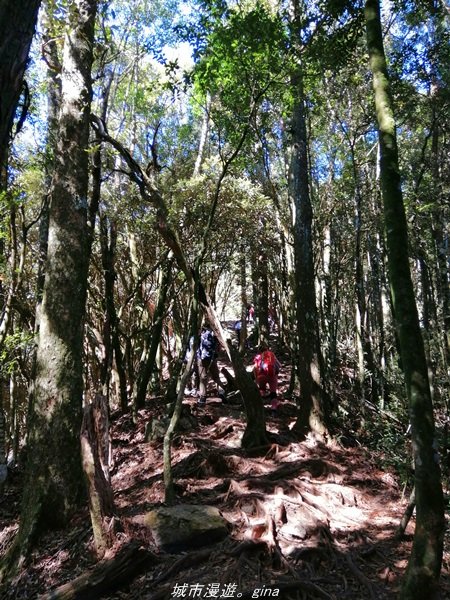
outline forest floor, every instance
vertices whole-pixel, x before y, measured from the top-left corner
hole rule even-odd
[[[238,598],[279,597],[287,600],[323,598],[339,600],[395,599],[410,553],[415,521],[413,517],[402,540],[396,539],[396,531],[408,500],[394,474],[380,468],[378,457],[357,443],[348,448],[334,441],[324,445],[309,439],[299,442],[291,432],[296,413],[295,403],[284,400],[275,418],[267,405],[267,426],[272,446],[257,456],[241,450],[240,443],[245,426],[244,411],[239,403],[222,404],[218,398],[209,398],[205,407],[198,407],[195,399],[187,396],[184,403],[184,428],[175,436],[172,457],[177,503],[215,506],[229,523],[229,536],[221,542],[176,555],[157,551],[143,531],[136,527],[134,518],[164,503],[162,441],[146,442],[146,425],[165,411],[162,399],[152,398],[135,423],[130,415],[118,416],[112,423],[113,467],[112,480],[118,516],[123,527],[111,555],[134,540],[151,550],[156,560],[118,589],[102,595],[86,592],[82,595],[51,596],[47,593],[93,568],[95,560],[88,510],[81,512],[67,530],[43,537],[30,562],[5,593],[4,600],[30,600],[36,598],[108,598],[112,600],[168,600],[172,598]],[[0,501],[0,556],[17,530],[20,497],[20,473],[10,480]],[[447,536],[441,580],[442,598],[450,598],[450,544]],[[282,370],[281,392],[288,386],[288,368]]]

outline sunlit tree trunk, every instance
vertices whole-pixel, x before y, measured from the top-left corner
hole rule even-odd
[[[367,397],[367,388],[369,383],[371,388],[370,399],[375,402],[378,395],[376,379],[376,371],[370,334],[370,318],[366,297],[366,272],[364,259],[365,251],[363,213],[363,201],[359,170],[355,155],[354,143],[352,142],[350,151],[352,164],[355,193],[355,285],[356,307],[356,333],[358,353],[358,375],[363,413],[365,409],[364,401]]]
[[[241,299],[241,326],[239,342],[239,350],[242,354],[245,350],[247,339],[247,307],[248,303],[247,292],[247,269],[246,250],[245,245],[242,245],[239,258],[240,264],[240,277]]]
[[[377,402],[380,408],[384,408],[386,390],[385,381],[386,355],[386,325],[385,312],[383,308],[384,303],[385,275],[384,263],[380,246],[380,233],[370,236],[369,247],[370,266],[372,285],[372,317],[376,331],[376,345],[374,342],[374,353],[377,359],[373,358],[376,371],[376,391],[378,395]]]
[[[260,249],[257,256],[256,268],[257,300],[255,308],[255,312],[258,324],[258,342],[268,344],[269,340],[268,310],[269,290],[267,262],[268,259],[265,250]]]
[[[70,5],[69,22],[64,45],[62,79],[62,99],[50,205],[49,241],[41,313],[35,377],[29,423],[27,468],[18,536],[4,564],[7,569],[14,568],[28,553],[37,535],[45,529],[64,525],[85,496],[79,439],[82,415],[83,378],[82,373],[82,349],[90,238],[87,225],[88,203],[88,147],[91,86],[92,49],[96,8],[96,0],[76,0]]]
[[[389,273],[402,362],[410,408],[415,471],[416,507],[416,525],[412,550],[400,597],[406,600],[428,600],[439,597],[438,584],[442,558],[444,525],[444,507],[438,458],[435,446],[435,435],[433,411],[424,346],[420,328],[408,257],[408,232],[401,187],[395,123],[383,42],[379,0],[366,0],[365,11],[367,42],[375,96],[375,104],[379,131],[381,188],[382,192]]]
[[[206,96],[206,101],[205,112],[203,118],[199,142],[199,146],[193,172],[193,176],[197,176],[200,172],[204,156],[206,143],[210,125],[210,116],[209,114],[211,106],[211,97],[209,93]]]
[[[49,220],[49,193],[53,168],[54,147],[56,147],[58,130],[58,119],[61,97],[61,66],[58,45],[59,30],[64,26],[55,15],[56,8],[53,3],[46,3],[41,20],[43,31],[42,55],[47,65],[46,75],[47,85],[47,133],[46,156],[47,156],[45,177],[46,187],[46,193],[43,199],[42,213],[39,222],[39,253],[38,262],[36,319],[38,327],[40,305],[42,298],[45,274],[45,264],[47,255]]]

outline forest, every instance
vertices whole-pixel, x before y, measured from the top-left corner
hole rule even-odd
[[[442,600],[450,597],[450,537],[448,533],[450,433],[450,7],[443,0],[0,0],[0,596],[6,600],[233,598]],[[258,359],[268,348],[276,354],[276,370],[261,383]],[[217,354],[203,358],[204,330],[210,330]]]

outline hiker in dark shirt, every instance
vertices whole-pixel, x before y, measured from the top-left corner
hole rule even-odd
[[[197,353],[197,360],[199,379],[199,393],[198,404],[205,404],[206,402],[208,380],[210,376],[217,385],[217,395],[225,402],[225,391],[221,383],[217,362],[217,348],[218,344],[217,339],[208,323],[204,323],[199,342],[199,347]]]
[[[240,319],[236,321],[234,325],[234,330],[236,334],[237,342],[238,347],[240,347],[241,337],[242,326],[242,322]]]

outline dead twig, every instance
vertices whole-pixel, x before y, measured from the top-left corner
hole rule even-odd
[[[368,589],[370,596],[371,600],[376,600],[380,596],[375,593],[373,584],[361,571],[353,561],[351,556],[348,554],[344,554],[345,559],[351,571],[358,581]]]

